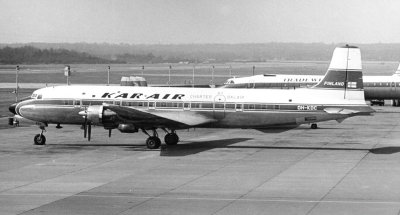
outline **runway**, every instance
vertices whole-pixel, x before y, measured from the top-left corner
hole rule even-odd
[[[399,107],[378,107],[376,115],[350,118],[339,124],[335,121],[319,123],[319,129],[310,129],[308,125],[280,133],[265,133],[256,130],[226,129],[197,129],[178,131],[181,141],[179,145],[161,150],[148,150],[144,144],[146,136],[142,133],[122,134],[116,131],[109,140],[107,131],[100,127],[93,128],[93,140],[89,142],[83,139],[83,131],[77,126],[66,126],[59,130],[52,124],[45,133],[48,145],[44,146],[33,146],[33,137],[40,131],[35,125],[0,129],[0,214],[219,214],[375,214],[400,214],[400,142]],[[159,131],[160,136],[165,136]]]

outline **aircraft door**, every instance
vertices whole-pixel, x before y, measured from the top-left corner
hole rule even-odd
[[[225,118],[225,103],[226,99],[224,95],[216,95],[214,99],[214,106],[213,110],[214,118],[217,119],[221,119]]]
[[[243,107],[242,104],[236,104],[235,107],[236,112],[242,112],[243,111]]]
[[[155,102],[153,101],[149,101],[148,104],[148,109],[155,109]]]
[[[81,105],[81,100],[74,100],[74,107],[80,107]]]
[[[190,110],[190,103],[188,102],[184,102],[183,105],[183,110]]]

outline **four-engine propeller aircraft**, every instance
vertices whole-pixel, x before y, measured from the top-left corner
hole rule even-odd
[[[365,104],[362,78],[360,50],[356,47],[347,46],[335,49],[329,68],[324,78],[312,88],[287,90],[273,89],[250,89],[204,88],[129,87],[119,86],[62,86],[50,87],[37,90],[33,93],[30,99],[11,105],[10,111],[23,117],[41,123],[42,133],[36,135],[34,139],[35,144],[45,144],[46,139],[42,132],[48,124],[71,124],[84,125],[84,136],[88,135],[89,141],[91,136],[91,124],[99,125],[110,131],[116,129],[128,133],[133,133],[141,130],[149,136],[146,141],[147,147],[151,149],[159,148],[161,142],[156,130],[161,129],[167,133],[164,138],[166,145],[176,145],[179,140],[176,130],[196,127],[213,128],[245,128],[264,129],[277,127],[282,128],[292,128],[302,124],[312,124],[312,128],[317,128],[315,123],[330,120],[342,121],[346,118],[358,115],[369,115],[375,111]],[[152,131],[151,135],[146,131]]]

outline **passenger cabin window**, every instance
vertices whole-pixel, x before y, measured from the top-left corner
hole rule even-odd
[[[107,101],[103,101],[102,103],[111,104],[113,104],[113,101],[109,100],[105,100]]]
[[[73,105],[73,100],[64,100],[64,105]]]
[[[235,104],[226,104],[225,107],[227,109],[231,109],[231,110],[235,109]]]
[[[253,104],[244,104],[244,109],[247,110],[254,110],[255,109],[255,105]]]
[[[191,103],[191,108],[194,109],[199,109],[200,107],[200,103]]]
[[[224,104],[222,103],[215,103],[215,109],[224,109]]]

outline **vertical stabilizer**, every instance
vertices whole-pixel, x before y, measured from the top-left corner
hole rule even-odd
[[[360,49],[357,47],[347,45],[343,47],[339,47],[335,49],[327,72],[324,77],[319,83],[314,86],[314,88],[333,89],[340,90],[344,90],[344,98],[346,98],[346,91],[351,90],[363,90],[362,70]]]

